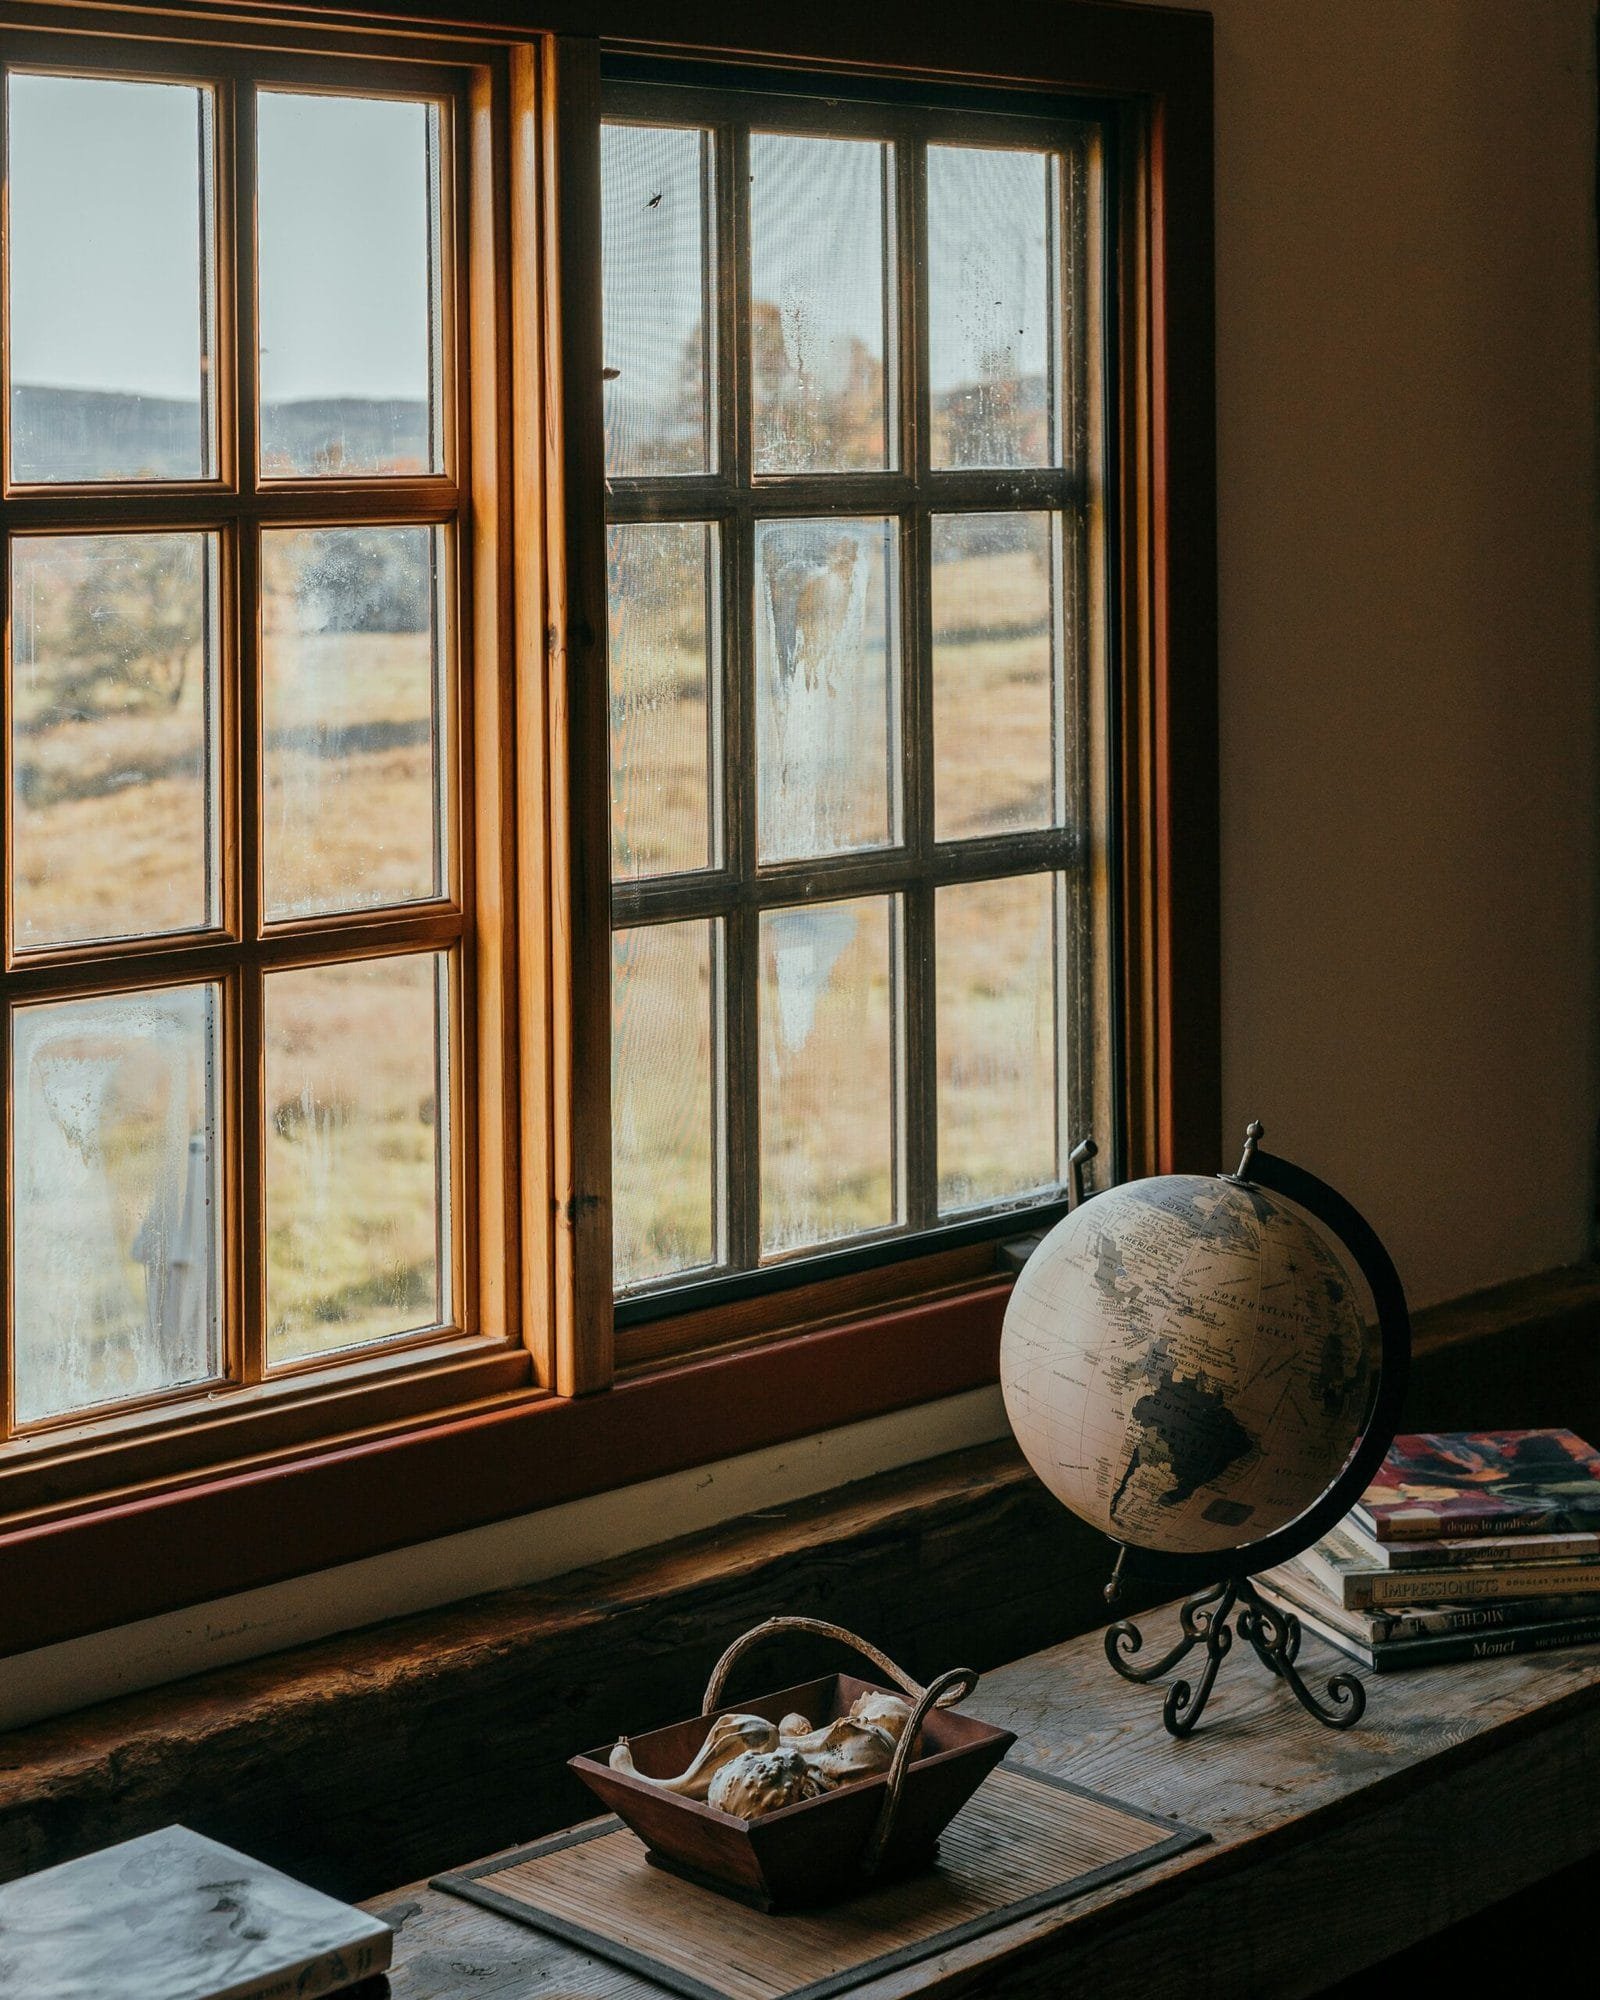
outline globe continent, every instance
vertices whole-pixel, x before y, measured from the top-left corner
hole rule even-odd
[[[1376,1333],[1364,1324],[1356,1283],[1327,1240],[1296,1205],[1253,1185],[1197,1176],[1165,1176],[1121,1185],[1082,1204],[1052,1229],[1025,1266],[1008,1305],[1001,1347],[1001,1380],[1010,1423],[1032,1468],[1067,1508],[1120,1541],[1173,1554],[1204,1554],[1260,1540],[1295,1519],[1332,1484],[1356,1443],[1367,1412],[1377,1354]]]

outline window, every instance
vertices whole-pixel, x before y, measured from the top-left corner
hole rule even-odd
[[[469,214],[460,142],[469,96],[461,70],[184,49],[138,52],[45,40],[8,49],[4,75],[5,569],[7,1300],[0,1465],[70,1455],[86,1437],[144,1434],[361,1377],[414,1371],[481,1338],[470,1171],[477,1129],[473,822],[470,417],[466,295]]]
[[[933,73],[922,17],[890,0],[841,31],[797,16],[784,51],[640,51],[603,6],[582,35],[428,21],[45,3],[0,26],[3,888],[4,1344],[0,1354],[0,1649],[33,1646],[989,1382],[1007,1281],[994,1247],[1060,1205],[1066,1148],[1087,1130],[1125,1174],[1211,1157],[1217,1123],[1208,21],[1071,0],[1049,42],[1000,15],[948,29]],[[751,22],[728,8],[721,42],[744,48]]]
[[[1068,1151],[1091,1130],[1114,1157],[1107,932],[1111,894],[1104,462],[1106,203],[1103,124],[1089,109],[1050,116],[808,95],[788,79],[766,93],[614,82],[602,135],[612,877],[615,1274],[622,1318],[749,1289],[751,1276],[804,1278],[1017,1227],[1015,1210],[1059,1205]]]

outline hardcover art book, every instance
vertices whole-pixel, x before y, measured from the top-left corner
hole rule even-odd
[[[1416,1434],[1399,1436],[1353,1514],[1359,1524],[1380,1541],[1600,1530],[1600,1453],[1568,1429]]]
[[[344,1992],[390,1965],[393,1933],[385,1923],[204,1836],[177,1824],[0,1886],[0,1994],[33,2000],[312,2000]]]
[[[1309,1608],[1288,1593],[1262,1580],[1262,1593],[1280,1608],[1294,1613],[1306,1628],[1377,1673],[1561,1648],[1600,1640],[1600,1611],[1578,1612],[1562,1618],[1509,1623],[1486,1629],[1428,1633],[1412,1638],[1370,1638],[1354,1630],[1331,1609],[1325,1612]]]
[[[1430,1569],[1391,1569],[1374,1563],[1367,1553],[1341,1529],[1332,1529],[1298,1559],[1327,1597],[1347,1610],[1572,1593],[1590,1595],[1600,1592],[1600,1564],[1590,1560],[1547,1561],[1515,1564],[1472,1562],[1443,1565]]]
[[[1443,1536],[1422,1539],[1380,1540],[1365,1530],[1352,1512],[1339,1525],[1339,1532],[1367,1556],[1373,1566],[1388,1569],[1434,1569],[1453,1565],[1511,1566],[1600,1560],[1600,1531],[1499,1533],[1480,1536]]]
[[[1443,1601],[1427,1605],[1402,1604],[1348,1611],[1331,1597],[1301,1557],[1266,1572],[1259,1582],[1275,1599],[1368,1646],[1472,1634],[1481,1636],[1505,1628],[1559,1623],[1575,1618],[1600,1617],[1600,1602],[1591,1594],[1570,1591],[1478,1601]]]

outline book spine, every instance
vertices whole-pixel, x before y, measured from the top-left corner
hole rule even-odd
[[[1346,1611],[1338,1591],[1331,1595],[1295,1563],[1255,1579],[1265,1595],[1282,1607],[1324,1621],[1363,1645],[1489,1632],[1505,1626],[1547,1625],[1578,1617],[1600,1615],[1600,1604],[1572,1592],[1475,1604],[1445,1602],[1430,1608],[1408,1607],[1402,1610]]]
[[[1545,1595],[1590,1595],[1600,1591],[1600,1564],[1553,1564],[1494,1568],[1464,1568],[1432,1571],[1347,1571],[1338,1578],[1340,1599],[1347,1610],[1370,1610],[1383,1607],[1431,1604],[1454,1600],[1473,1601]]]
[[[1498,1632],[1401,1641],[1377,1641],[1370,1647],[1374,1671],[1528,1653],[1600,1640],[1600,1613],[1539,1626],[1514,1628]]]
[[[1461,1565],[1522,1567],[1558,1561],[1582,1561],[1600,1558],[1600,1534],[1543,1533],[1497,1539],[1491,1549],[1479,1546],[1484,1538],[1442,1538],[1429,1542],[1380,1542],[1372,1537],[1369,1550],[1373,1561],[1393,1570]]]
[[[1575,1525],[1565,1513],[1518,1511],[1493,1514],[1468,1514],[1443,1516],[1402,1509],[1384,1513],[1363,1504],[1353,1510],[1365,1531],[1381,1542],[1461,1539],[1542,1531],[1550,1533],[1570,1531]]]
[[[331,1950],[305,1962],[302,1966],[225,1990],[217,1995],[217,2000],[321,2000],[388,1969],[392,1960],[393,1932],[352,1947]]]
[[[1573,1593],[1553,1597],[1508,1599],[1500,1603],[1477,1605],[1444,1604],[1430,1610],[1413,1610],[1400,1613],[1375,1612],[1370,1615],[1371,1637],[1374,1643],[1423,1639],[1471,1633],[1485,1633],[1502,1626],[1528,1624],[1553,1624],[1577,1615]]]

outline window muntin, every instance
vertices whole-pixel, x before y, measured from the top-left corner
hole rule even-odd
[[[466,392],[454,301],[463,281],[452,225],[457,80],[330,84],[313,59],[257,73],[231,61],[182,83],[41,67],[8,70],[7,198],[27,226],[7,236],[10,444],[6,548],[7,935],[3,980],[11,1202],[3,1403],[7,1436],[152,1404],[213,1409],[239,1391],[349,1356],[382,1354],[472,1330],[462,1193],[470,1133],[465,969],[471,938],[460,658],[468,499],[453,421]],[[74,382],[41,377],[41,336],[79,310],[82,256],[44,262],[33,249],[55,220],[70,242],[84,173],[105,168],[94,126],[107,118],[136,139],[115,164],[131,186],[161,182],[124,314],[104,314]],[[98,245],[122,197],[100,188],[77,219]],[[187,185],[178,186],[172,103],[186,120]],[[341,266],[349,277],[331,319],[327,280]],[[303,168],[323,159],[313,217]],[[49,181],[64,146],[81,169]],[[195,393],[179,377],[199,352]]]
[[[1097,124],[671,87],[611,85],[603,125],[605,372],[613,412],[629,379],[628,456],[609,454],[608,533],[684,537],[696,575],[681,578],[675,667],[656,649],[650,729],[636,726],[641,647],[615,644],[647,616],[633,570],[612,560],[613,922],[632,962],[651,928],[713,927],[693,1014],[695,1129],[711,1120],[710,1158],[690,1174],[699,1224],[691,1247],[681,1235],[668,1124],[635,1116],[669,1044],[687,1050],[689,1024],[640,1032],[640,981],[614,984],[614,1226],[619,1319],[713,1298],[804,1261],[807,1271],[1005,1226],[1015,1208],[1059,1203],[1072,1144],[1088,1130],[1115,1144],[1109,1079],[1110,771],[1102,414],[1106,358],[1102,142]],[[680,282],[674,369],[644,334],[669,256],[651,237],[669,194],[638,162],[693,158],[700,225],[690,260],[707,311],[692,324]],[[686,420],[685,378],[715,421],[693,462],[664,463]],[[694,842],[644,852],[668,800]],[[687,622],[680,608],[709,598],[716,611]],[[711,758],[704,784],[682,746]],[[994,1139],[1020,1116],[1015,1149]]]

